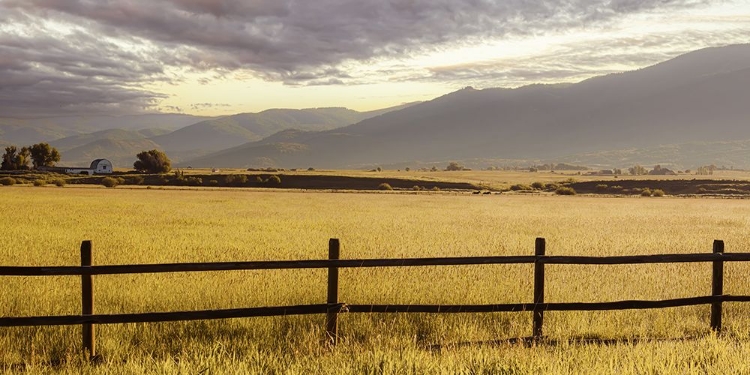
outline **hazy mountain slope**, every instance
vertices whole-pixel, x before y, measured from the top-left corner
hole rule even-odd
[[[282,130],[293,128],[303,130],[328,130],[356,123],[366,118],[387,112],[391,109],[367,112],[359,112],[344,108],[313,108],[300,110],[286,109],[272,109],[257,113],[244,113],[205,121],[183,128],[171,133],[151,138],[153,141],[163,146],[167,153],[178,155],[200,155],[225,149],[240,145],[248,142],[260,140]]]
[[[113,129],[135,130],[150,129],[164,129],[172,131],[209,118],[180,114],[145,114],[143,115],[111,116],[79,116],[57,117],[34,119],[16,119],[0,118],[0,140],[21,146],[44,142],[49,142],[67,137]],[[159,131],[151,136],[163,133]]]
[[[113,129],[72,136],[60,139],[50,142],[51,145],[62,152],[88,144],[96,141],[107,140],[117,141],[146,139],[153,135],[155,131],[151,130],[142,131],[134,130]]]
[[[61,128],[56,126],[42,127],[27,125],[21,125],[0,123],[0,140],[7,143],[16,145],[21,147],[41,142],[47,142],[74,134],[76,133],[70,130]]]
[[[205,158],[200,160],[217,166],[246,165],[254,160],[285,167],[309,166],[336,168],[415,161],[437,161],[474,158],[501,159],[530,159],[553,158],[567,155],[626,148],[651,148],[663,144],[750,139],[750,44],[700,50],[641,70],[595,78],[571,85],[536,85],[513,89],[461,90],[430,101],[392,112],[339,129],[284,139],[299,146],[274,148],[268,143],[251,143],[222,154],[218,159]]]

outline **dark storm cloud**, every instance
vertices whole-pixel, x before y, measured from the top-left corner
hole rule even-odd
[[[351,62],[366,63],[390,58],[405,59],[422,53],[440,51],[456,45],[478,45],[490,38],[496,39],[505,36],[530,36],[601,25],[634,13],[667,11],[701,4],[709,0],[536,0],[401,0],[379,1],[339,0],[67,0],[0,0],[0,117],[20,109],[54,103],[62,112],[85,107],[120,108],[127,110],[151,107],[161,96],[140,89],[143,83],[177,78],[164,73],[167,67],[227,73],[237,70],[251,71],[255,76],[292,85],[350,84],[360,82],[362,78],[349,76],[343,66]],[[56,29],[60,24],[70,29],[63,34]],[[125,44],[138,48],[123,48]]]

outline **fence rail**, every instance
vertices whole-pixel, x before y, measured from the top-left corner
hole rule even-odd
[[[111,324],[157,322],[319,314],[326,314],[325,326],[328,342],[335,345],[338,338],[338,318],[341,313],[462,313],[533,312],[532,334],[534,338],[543,338],[544,311],[590,311],[665,308],[711,304],[711,329],[721,331],[722,302],[750,302],[750,296],[723,295],[723,262],[750,262],[750,253],[724,253],[724,241],[714,241],[713,252],[702,254],[671,254],[599,257],[579,256],[546,256],[546,241],[539,237],[535,243],[535,256],[505,256],[383,259],[340,259],[340,245],[337,239],[329,240],[329,260],[303,260],[122,265],[93,265],[92,241],[84,241],[81,246],[81,266],[37,267],[0,266],[0,276],[81,276],[82,315],[15,317],[0,317],[0,327],[70,325],[82,325],[83,348],[92,357],[96,356],[94,324]],[[94,314],[93,276],[98,275],[249,270],[318,269],[328,269],[327,299],[325,304],[190,311],[117,314]],[[338,300],[339,281],[338,272],[340,268],[488,265],[491,264],[534,264],[534,291],[532,303],[489,304],[479,305],[391,305],[346,304]],[[712,295],[664,300],[635,300],[604,302],[544,303],[545,264],[582,265],[602,265],[692,263],[712,263]]]

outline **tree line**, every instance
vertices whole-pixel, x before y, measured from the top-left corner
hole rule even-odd
[[[59,151],[47,143],[39,143],[30,146],[26,146],[19,148],[15,145],[7,146],[3,155],[0,170],[13,171],[19,171],[35,169],[42,167],[54,167],[56,163],[60,161],[61,155]],[[155,149],[138,153],[133,166],[136,171],[143,173],[168,173],[171,169],[171,161],[164,152]]]
[[[2,162],[0,166],[0,170],[28,170],[32,168],[29,166],[30,162],[34,170],[42,167],[53,167],[61,158],[59,151],[55,148],[46,143],[40,143],[20,148],[13,145],[6,147],[2,158]]]

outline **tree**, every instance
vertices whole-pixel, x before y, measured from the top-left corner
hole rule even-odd
[[[456,162],[450,162],[448,166],[447,166],[445,170],[448,171],[460,171],[464,169],[465,168],[458,163]]]
[[[60,154],[58,150],[46,143],[33,144],[29,149],[32,162],[34,168],[45,167],[50,167],[54,166],[56,162],[59,162],[60,158]]]
[[[138,160],[134,162],[134,170],[144,173],[168,173],[171,169],[171,162],[165,153],[155,149],[148,151],[144,151],[138,154],[137,155]]]
[[[647,174],[647,172],[645,168],[643,166],[639,165],[635,165],[634,167],[629,168],[629,171],[631,175],[643,175]]]
[[[0,169],[5,170],[25,170],[29,168],[28,166],[29,162],[30,152],[28,148],[24,147],[19,150],[16,146],[9,146],[5,148],[5,152],[2,158],[2,164],[0,165]]]

